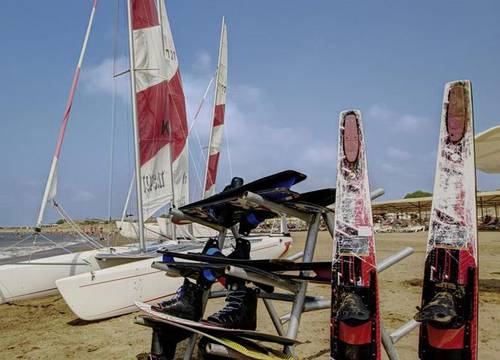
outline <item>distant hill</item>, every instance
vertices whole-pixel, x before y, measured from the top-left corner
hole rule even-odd
[[[432,193],[423,191],[421,190],[417,190],[411,193],[407,193],[404,197],[404,199],[416,198],[427,197],[431,197],[432,195]]]

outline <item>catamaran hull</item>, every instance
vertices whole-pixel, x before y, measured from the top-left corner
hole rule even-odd
[[[13,264],[8,264],[0,266],[0,303],[39,298],[47,296],[54,295],[58,293],[55,283],[57,279],[64,278],[96,270],[101,268],[100,263],[94,258],[97,254],[102,253],[103,249],[99,249],[54,256]],[[130,247],[124,246],[113,248],[117,251],[123,251],[130,250]]]
[[[151,268],[152,262],[162,259],[159,257],[78,275],[57,280],[56,285],[59,291],[70,308],[78,317],[84,320],[98,320],[138,311],[133,302],[138,301],[151,304],[160,302],[174,294],[182,282],[183,278],[166,277],[164,272]],[[264,236],[260,242],[252,244],[251,255],[253,259],[261,259],[278,258],[287,252],[292,242],[291,237],[281,236]]]
[[[97,250],[89,250],[91,251],[54,256],[17,264],[2,265],[0,268],[0,303],[37,298],[52,295],[57,293],[57,289],[55,285],[55,280],[61,278],[75,275],[87,272],[97,266],[94,257],[99,251]]]

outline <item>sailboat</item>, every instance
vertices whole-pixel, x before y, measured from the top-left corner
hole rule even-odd
[[[174,294],[182,282],[182,278],[165,278],[163,271],[151,268],[151,264],[162,257],[156,256],[107,268],[56,280],[56,286],[71,310],[80,318],[86,320],[98,320],[137,311],[134,301],[155,303],[166,299]],[[155,95],[166,95],[167,106],[176,105],[177,111],[172,120],[167,118],[171,123],[180,122],[182,117],[186,117],[176,54],[169,26],[164,2],[152,0],[130,0],[128,9],[131,58],[131,77],[135,77],[136,83],[132,88],[148,91],[152,79],[156,79],[160,75],[148,69],[159,69],[168,60],[177,65],[176,70],[169,68],[168,73],[171,77],[162,78],[166,83],[164,87],[153,91],[153,96],[144,96],[136,92],[137,109],[139,124],[149,132],[153,133],[174,128],[155,121],[162,126],[155,130],[145,126],[140,119],[141,109],[150,109],[149,100],[159,101]],[[225,93],[227,81],[227,28],[224,19],[222,25],[213,123],[211,139],[211,155],[219,152],[224,115]],[[180,171],[187,162],[187,152],[183,153],[186,142],[183,132],[168,131],[168,135],[172,137],[173,150],[168,155],[173,168],[171,172],[174,191],[170,199],[175,206],[181,206],[187,202],[187,169]],[[291,236],[271,235],[252,237],[251,257],[255,259],[276,258],[286,253],[292,242]],[[163,176],[163,170],[148,167],[151,163],[143,158],[151,159],[150,154],[140,140],[138,155],[141,159],[141,166],[136,167],[136,174],[144,174],[137,177],[137,184],[143,188],[143,193],[163,188],[163,183],[167,184],[168,179]],[[205,194],[211,194],[214,190],[217,161],[209,160],[205,184]],[[151,206],[145,206],[145,214],[151,213],[155,208],[159,209],[159,203],[156,199],[167,199],[164,195],[152,196],[148,193],[146,198],[151,200]],[[191,242],[181,242],[171,248],[181,252],[193,251],[195,245]],[[113,254],[95,256],[102,261],[114,260]],[[230,253],[233,240],[228,238],[223,253]],[[142,216],[139,211],[139,235],[143,237]],[[156,159],[168,159],[166,154],[160,150]],[[149,257],[142,246],[143,252],[130,255]],[[127,253],[121,253],[116,257],[123,259],[127,258]],[[158,142],[152,142],[153,149],[158,149]],[[177,194],[185,194],[185,198],[176,198]],[[203,246],[203,241],[197,241],[199,247]],[[150,138],[140,135],[141,140]],[[176,229],[172,226],[173,238]],[[157,164],[156,160],[151,164]]]
[[[28,261],[0,266],[0,303],[47,296],[58,293],[54,280],[148,257],[155,256],[158,245],[146,249],[143,215],[149,217],[160,208],[170,202],[174,202],[174,189],[179,195],[177,200],[179,205],[186,203],[188,195],[187,176],[187,124],[185,113],[184,97],[173,40],[168,22],[155,28],[156,34],[147,31],[144,38],[136,40],[150,47],[139,44],[137,55],[131,58],[131,63],[137,61],[137,65],[132,66],[131,74],[133,106],[136,161],[136,182],[139,224],[138,228],[140,247],[140,252],[133,246],[123,246],[104,249],[103,245],[84,234],[55,200],[57,192],[57,170],[62,147],[83,62],[97,7],[97,1],[93,1],[90,15],[78,61],[75,71],[56,146],[35,227],[34,243],[39,236],[49,240],[42,232],[43,219],[47,205],[51,202],[72,227],[92,250],[40,258]],[[147,25],[148,19],[158,19],[161,15],[153,1],[134,1],[128,5],[136,9],[136,26],[143,27]],[[113,255],[113,260],[103,259],[107,255]],[[134,44],[131,36],[130,42],[132,50]],[[167,48],[166,57],[162,52]]]
[[[102,245],[98,243],[78,230],[77,225],[70,221],[69,222],[85,242],[92,250],[75,253],[71,253],[32,260],[15,264],[0,265],[0,303],[45,296],[53,294],[57,292],[54,281],[59,278],[73,275],[91,270],[99,267],[93,256],[99,252]],[[76,90],[89,36],[92,28],[97,5],[97,1],[93,1],[91,12],[85,34],[83,43],[73,78],[61,126],[44,193],[33,236],[35,243],[39,237],[45,237],[41,231],[46,206],[50,201],[57,205],[55,199],[57,192],[57,168],[66,129],[69,119],[74,95]]]

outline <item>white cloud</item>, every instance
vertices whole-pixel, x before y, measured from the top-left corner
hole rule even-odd
[[[113,76],[113,58],[107,58],[97,65],[82,69],[82,80],[85,90],[89,93],[112,95],[116,86],[117,95],[123,100],[128,102],[130,97],[129,77],[125,74],[115,78]],[[128,62],[128,58],[124,56],[119,56],[115,62],[115,75],[125,72],[129,67]]]
[[[75,191],[72,197],[72,201],[75,202],[88,202],[95,199],[96,197],[94,194],[86,190],[80,189],[79,189]]]
[[[370,107],[368,111],[368,115],[372,118],[382,120],[387,120],[394,116],[394,112],[390,109],[384,104],[375,104]]]
[[[206,50],[204,49],[197,52],[195,60],[193,64],[193,69],[199,72],[203,72],[210,71],[212,70],[212,60],[210,53]],[[213,70],[215,72],[215,67]]]
[[[390,174],[395,174],[400,173],[400,169],[399,167],[389,163],[382,163],[381,166],[382,170]]]
[[[331,166],[336,168],[337,153],[335,144],[323,144],[325,143],[316,144],[312,143],[312,144],[302,149],[303,152],[301,156],[300,161],[306,163],[310,166],[311,165],[316,165]]]
[[[391,146],[389,146],[389,147],[387,150],[387,155],[392,158],[399,160],[407,160],[411,158],[412,157],[410,153],[404,150]]]
[[[408,131],[415,130],[419,128],[427,126],[426,125],[427,119],[423,117],[415,115],[410,114],[406,114],[402,116],[401,116],[399,120],[396,122],[396,128],[403,131]]]

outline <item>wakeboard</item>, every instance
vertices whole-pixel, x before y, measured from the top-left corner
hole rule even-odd
[[[332,298],[331,317],[331,345],[330,358],[335,360],[352,359],[381,359],[380,338],[380,321],[374,236],[363,127],[361,113],[355,109],[340,113],[337,167],[337,180],[335,210],[334,250],[331,271]]]
[[[473,111],[471,83],[466,80],[450,82],[445,87],[442,111],[435,181],[430,221],[421,306],[414,319],[420,321],[419,358],[423,360],[431,359],[454,360],[477,360],[478,280],[477,226],[476,207],[476,188]]]
[[[279,203],[291,208],[309,212],[321,212],[328,211],[327,206],[334,202],[335,194],[335,189],[323,189],[301,194],[289,189],[294,185],[304,180],[307,176],[295,171],[287,170],[252,182],[238,187],[229,189],[205,199],[178,208],[185,214],[219,226],[227,228],[239,224],[240,233],[246,235],[265,220],[279,215],[264,207],[251,204],[243,199],[246,193],[251,192],[259,195],[268,200]]]

